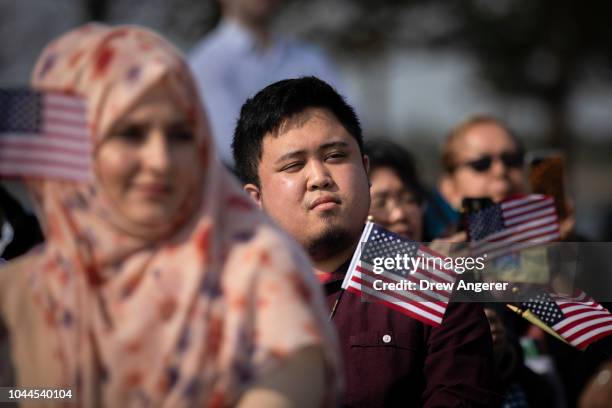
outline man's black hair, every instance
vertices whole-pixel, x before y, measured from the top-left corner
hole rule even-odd
[[[247,100],[242,107],[234,134],[232,146],[237,173],[244,183],[252,183],[259,186],[258,166],[262,156],[262,146],[264,137],[269,134],[276,137],[281,126],[287,121],[299,115],[309,108],[321,108],[329,110],[354,138],[363,154],[363,143],[361,126],[353,108],[327,83],[315,77],[311,76],[279,81],[264,88],[253,97]]]
[[[369,140],[365,145],[365,153],[369,156],[370,173],[379,168],[388,168],[394,171],[398,176],[406,188],[414,194],[416,200],[421,204],[427,199],[427,193],[419,178],[415,162],[411,153],[401,145],[387,140]]]

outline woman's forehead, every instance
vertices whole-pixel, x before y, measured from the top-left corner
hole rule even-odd
[[[453,153],[457,156],[461,156],[473,154],[498,154],[507,151],[516,149],[516,144],[512,138],[504,128],[494,123],[485,123],[475,125],[459,136],[453,145]]]

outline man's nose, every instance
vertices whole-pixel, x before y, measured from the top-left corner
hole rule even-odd
[[[315,160],[310,163],[309,168],[310,173],[308,183],[308,189],[311,190],[323,189],[331,187],[334,183],[333,179],[327,167],[324,163]]]

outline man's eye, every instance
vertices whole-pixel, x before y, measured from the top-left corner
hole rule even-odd
[[[281,171],[286,172],[290,172],[299,170],[302,166],[302,162],[293,162],[287,164],[281,168]]]
[[[342,152],[333,152],[329,154],[326,157],[327,160],[338,161],[346,157],[346,153]]]

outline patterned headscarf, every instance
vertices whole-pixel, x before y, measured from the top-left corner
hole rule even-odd
[[[246,388],[296,350],[307,345],[322,345],[332,379],[337,369],[333,334],[325,318],[323,303],[310,266],[302,252],[257,210],[218,161],[194,82],[180,53],[158,35],[142,28],[130,26],[114,28],[92,23],[65,34],[48,45],[37,63],[32,82],[36,90],[68,92],[86,99],[94,162],[97,149],[118,119],[139,103],[139,98],[162,80],[169,84],[174,99],[193,121],[201,166],[192,170],[201,177],[176,217],[160,225],[140,225],[125,217],[108,196],[95,177],[89,184],[48,179],[28,180],[48,240],[41,250],[40,263],[25,271],[43,336],[31,342],[33,350],[17,350],[18,379],[21,385],[73,387],[80,402],[86,406],[104,404],[110,406],[222,406],[234,404]],[[20,364],[33,364],[37,379],[27,378],[34,370],[19,370]],[[334,394],[336,381],[330,380],[330,394]]]

